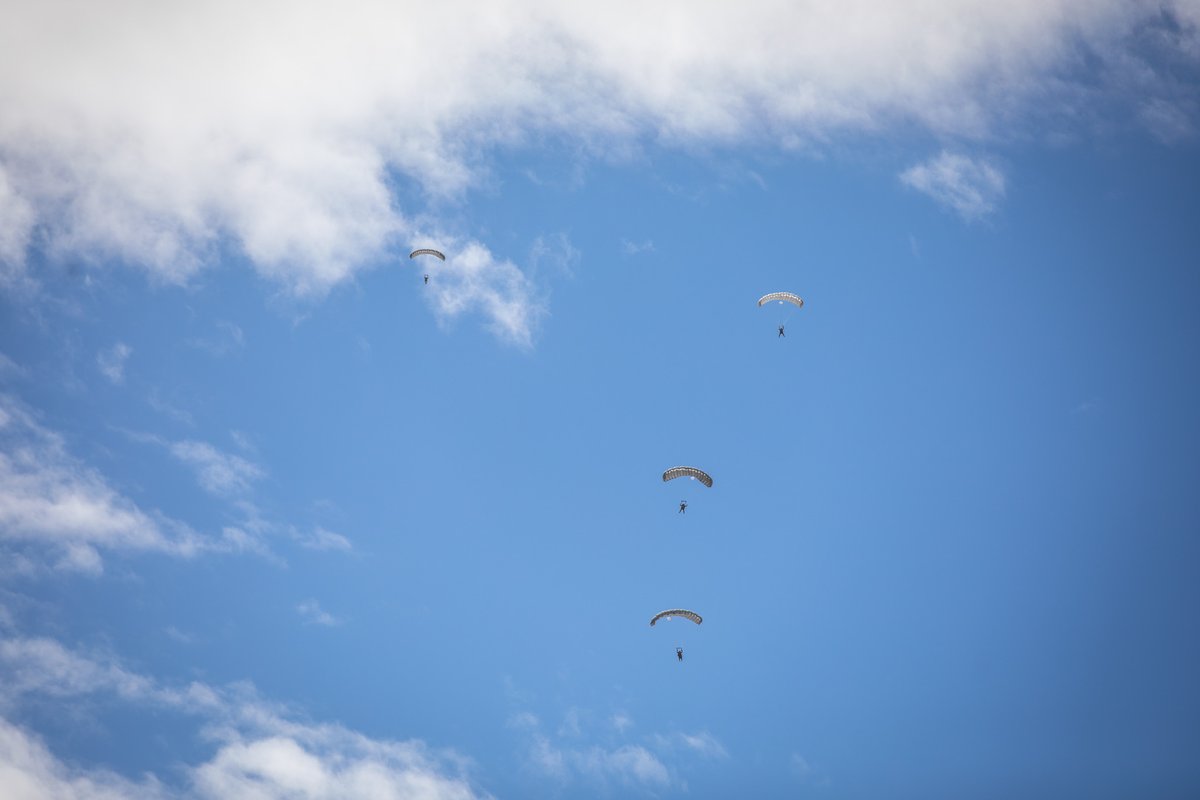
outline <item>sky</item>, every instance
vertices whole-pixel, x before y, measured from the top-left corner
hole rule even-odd
[[[0,0],[0,793],[16,800],[351,798],[1191,798],[1200,794],[1200,373],[1200,4],[1192,0],[682,2],[182,3]],[[678,464],[706,470],[714,486],[660,476]],[[668,608],[694,609],[704,622],[647,622]],[[803,296],[803,308],[755,303],[775,290]]]

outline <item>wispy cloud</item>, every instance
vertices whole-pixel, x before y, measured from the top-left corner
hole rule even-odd
[[[634,723],[631,717],[624,712],[616,712],[609,720],[618,733],[624,733],[628,728],[632,727]]]
[[[244,498],[234,501],[233,505],[241,516],[239,526],[245,529],[251,540],[261,542],[271,537],[286,538],[309,550],[348,552],[353,550],[353,542],[347,537],[318,525],[309,530],[302,530],[291,524],[271,519],[253,502]]]
[[[0,540],[43,548],[53,554],[57,568],[93,573],[102,571],[101,549],[120,551],[152,551],[188,557],[212,545],[181,524],[147,512],[112,488],[100,474],[69,455],[62,437],[39,424],[30,412],[11,398],[0,396],[0,529]]]
[[[71,455],[62,436],[39,423],[31,412],[12,397],[0,395],[0,542],[12,545],[1,562],[5,571],[34,572],[48,568],[94,574],[103,572],[102,552],[152,552],[187,558],[206,552],[220,553],[251,552],[272,557],[260,537],[229,526],[218,535],[202,535],[184,523],[153,510],[146,510],[117,490],[97,471]]]
[[[301,603],[297,607],[297,611],[306,623],[330,627],[341,625],[344,621],[334,616],[322,609],[317,600],[313,599],[309,599]]]
[[[660,747],[664,749],[680,749],[692,752],[705,758],[714,759],[728,758],[728,754],[723,745],[710,733],[706,731],[691,733],[676,732],[668,736],[659,735],[655,737]]]
[[[633,720],[623,712],[612,715],[595,732],[589,722],[592,717],[586,710],[573,707],[568,709],[553,736],[544,731],[540,718],[528,711],[518,712],[509,719],[509,726],[525,736],[526,746],[524,757],[527,769],[563,785],[579,781],[602,785],[615,785],[655,790],[683,783],[664,759],[678,759],[684,756],[698,756],[704,759],[720,759],[729,757],[724,747],[710,732],[655,734],[643,737],[638,741],[624,740],[624,733],[633,727]]]
[[[224,452],[205,442],[190,440],[168,443],[169,452],[176,458],[194,468],[200,485],[207,491],[222,496],[242,495],[249,491],[253,483],[265,475],[264,470],[256,464],[240,456]]]
[[[214,356],[222,356],[244,348],[244,334],[242,328],[235,323],[225,320],[217,320],[214,324],[216,330],[213,334],[203,337],[193,337],[187,340],[187,344]]]
[[[293,531],[293,537],[303,548],[320,551],[348,551],[354,548],[349,538],[318,526],[309,532]]]
[[[607,748],[599,746],[569,747],[556,743],[540,731],[536,718],[531,716],[514,718],[512,725],[525,729],[529,738],[529,746],[526,757],[527,766],[539,774],[563,783],[581,778],[606,783],[615,780],[618,784],[662,788],[668,786],[671,781],[669,770],[655,755],[641,745],[627,744]]]
[[[117,384],[123,383],[125,364],[132,352],[132,348],[122,342],[118,342],[113,347],[100,351],[97,356],[97,366],[102,375],[112,383]]]
[[[190,427],[195,425],[195,420],[191,412],[181,408],[163,399],[157,390],[152,390],[146,399],[147,404],[155,411],[167,417]]]
[[[5,354],[0,351],[0,376],[23,376],[27,375],[27,369],[18,364]]]
[[[648,239],[641,242],[635,242],[628,239],[622,238],[621,243],[622,252],[626,255],[637,255],[643,253],[655,252],[655,246],[653,241]]]
[[[528,260],[530,273],[535,275],[541,272],[554,272],[571,276],[582,257],[581,252],[571,241],[566,233],[557,233],[537,236],[531,246]]]
[[[833,784],[830,776],[817,769],[809,760],[799,753],[793,752],[788,759],[788,767],[793,776],[799,781],[809,786],[823,789],[827,789]]]
[[[138,797],[213,800],[236,797],[280,798],[303,796],[315,800],[355,797],[371,800],[415,796],[432,800],[464,800],[490,796],[474,787],[467,772],[469,761],[450,751],[434,751],[418,740],[399,741],[375,739],[342,726],[296,719],[278,705],[263,700],[249,684],[221,688],[197,682],[175,687],[128,669],[110,655],[77,653],[50,639],[0,638],[0,700],[7,709],[34,695],[61,699],[97,696],[119,700],[128,711],[165,711],[198,720],[197,738],[214,748],[206,760],[183,767],[184,786],[166,785],[153,775],[134,782],[104,770],[73,766],[56,756],[39,737],[0,718],[0,771],[9,790],[19,786],[20,796],[41,799],[68,797],[92,800],[133,800]]]
[[[139,782],[127,779],[112,771],[104,769],[90,769],[74,767],[56,757],[42,739],[0,717],[0,772],[4,777],[6,790],[23,800],[54,800],[59,797],[75,800],[131,800],[135,798],[158,800],[171,796],[156,778],[148,777]]]
[[[952,210],[965,220],[976,220],[993,212],[1005,194],[1005,178],[998,168],[984,159],[973,159],[964,155],[944,151],[937,156],[925,162],[913,166],[901,173],[900,178],[903,183],[928,195],[941,205]]]
[[[32,238],[37,215],[32,203],[18,192],[2,162],[0,162],[0,287],[9,287],[25,283],[23,266]]]
[[[132,440],[161,447],[177,460],[190,467],[194,471],[198,484],[205,490],[215,495],[228,498],[242,498],[249,493],[254,483],[265,476],[266,472],[261,466],[241,456],[224,451],[207,442],[195,440],[172,440],[150,433],[119,429]]]
[[[508,260],[496,258],[486,246],[473,240],[460,245],[453,241],[446,245],[446,262],[437,268],[427,294],[439,319],[446,324],[467,313],[482,313],[489,321],[489,329],[502,340],[522,348],[531,347],[536,329],[546,310],[543,301],[538,298],[533,284],[515,264]]]
[[[1142,104],[1138,110],[1138,117],[1149,130],[1164,144],[1172,144],[1193,138],[1196,132],[1195,114],[1194,109],[1187,109],[1175,103],[1162,98],[1151,98]]]
[[[578,708],[572,707],[567,709],[563,716],[563,720],[556,733],[561,737],[577,737],[582,733],[580,722],[581,711]]]
[[[178,643],[188,645],[194,644],[197,638],[193,635],[182,631],[172,624],[163,629],[167,636]]]

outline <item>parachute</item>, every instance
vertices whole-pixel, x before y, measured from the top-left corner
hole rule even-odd
[[[713,484],[713,480],[708,474],[701,470],[694,467],[684,466],[670,468],[663,473],[662,480],[666,482],[679,477],[690,477],[698,480],[707,487],[711,488]]]
[[[786,292],[774,292],[763,296],[758,301],[758,306],[761,307],[765,304],[773,301],[788,302],[793,304],[798,307],[802,307],[804,302],[802,298],[794,294]]]
[[[650,621],[650,626],[653,627],[659,620],[664,618],[681,617],[689,620],[698,625],[702,623],[702,617],[696,613],[692,611],[684,609],[669,609],[661,612],[655,615]]]
[[[431,255],[445,262],[446,258],[445,255],[438,250],[426,248],[421,249],[416,249],[410,253],[410,259],[414,258],[420,255]]]

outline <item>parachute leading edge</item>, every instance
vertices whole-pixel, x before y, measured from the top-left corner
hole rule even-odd
[[[666,618],[679,617],[687,619],[698,625],[702,623],[702,617],[696,613],[692,611],[684,609],[669,609],[661,612],[655,615],[650,621],[651,628],[661,619]]]
[[[679,477],[690,477],[698,480],[707,487],[711,488],[713,484],[712,478],[705,472],[697,468],[688,466],[672,467],[663,473],[662,480],[666,482]]]
[[[423,248],[421,249],[416,249],[410,253],[410,259],[420,255],[431,255],[443,261],[447,260],[446,259],[445,255],[441,252],[437,250],[428,248]]]
[[[798,307],[802,307],[804,303],[803,299],[794,294],[786,292],[774,292],[763,296],[758,301],[758,306],[760,307],[772,301],[788,302],[793,304]]]

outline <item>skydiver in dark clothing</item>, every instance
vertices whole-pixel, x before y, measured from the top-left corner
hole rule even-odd
[[[683,659],[683,652],[682,648],[677,647],[676,652],[678,661],[682,661]]]
[[[778,328],[778,337],[782,337],[786,338],[784,330],[784,325],[780,325]]]
[[[679,509],[678,513],[686,513],[686,508],[688,504],[686,500],[681,500]]]
[[[424,284],[428,285],[430,277],[427,273],[423,276],[424,278]]]

